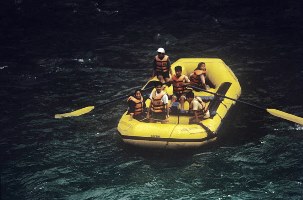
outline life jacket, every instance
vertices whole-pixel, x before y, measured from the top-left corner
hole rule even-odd
[[[175,75],[172,76],[173,84],[173,89],[174,93],[180,94],[183,93],[183,92],[185,88],[184,84],[183,86],[182,84],[185,78],[185,75],[181,75],[179,78]]]
[[[165,106],[164,102],[161,101],[163,100],[161,100],[164,95],[166,95],[166,93],[162,91],[161,92],[161,93],[156,96],[156,91],[154,91],[152,95],[151,110],[153,112],[160,113],[165,111]]]
[[[135,108],[134,115],[138,115],[142,113],[143,111],[143,98],[141,95],[141,99],[138,99],[132,96],[131,95],[128,99],[128,101],[133,101],[135,104]]]
[[[201,84],[202,84],[201,81],[200,75],[201,77],[202,73],[205,77],[206,75],[206,68],[205,70],[201,70],[198,69],[194,70],[194,71],[190,78],[190,82],[198,85]]]
[[[159,72],[167,72],[169,70],[167,66],[168,64],[168,58],[169,58],[166,54],[162,60],[158,57],[158,55],[155,56],[156,64],[156,71]]]

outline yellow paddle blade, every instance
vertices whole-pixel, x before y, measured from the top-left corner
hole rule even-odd
[[[303,125],[303,118],[287,113],[279,110],[273,109],[266,109],[267,111],[268,112],[273,115],[277,117],[279,117],[293,122],[297,123],[301,125]]]
[[[160,80],[156,77],[158,76],[156,76],[152,78],[141,88],[144,89],[149,88],[153,86],[154,86],[154,82],[158,82]]]
[[[72,112],[60,114],[56,114],[55,117],[56,118],[61,118],[68,117],[79,116],[87,113],[94,109],[94,106],[90,106],[80,109],[76,110]]]

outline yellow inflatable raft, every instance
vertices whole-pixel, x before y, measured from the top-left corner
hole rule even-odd
[[[175,112],[171,111],[168,123],[164,124],[159,123],[150,123],[145,121],[131,120],[126,111],[119,121],[118,128],[119,133],[124,143],[136,146],[161,149],[172,149],[195,148],[200,147],[217,139],[217,133],[230,108],[235,104],[235,101],[212,94],[218,94],[229,97],[234,99],[238,99],[241,93],[241,87],[236,77],[229,67],[220,59],[214,58],[181,58],[172,64],[172,70],[174,74],[174,66],[182,66],[182,74],[189,76],[197,66],[199,62],[205,62],[207,70],[207,78],[211,87],[209,90],[210,93],[203,91],[194,91],[196,96],[200,96],[207,102],[211,114],[210,118],[202,120],[199,124],[189,124],[189,114],[183,114],[177,111]],[[146,89],[153,85],[156,78],[155,78],[148,81],[146,85],[141,89]],[[167,86],[166,91],[168,95],[172,95],[172,86]],[[187,101],[185,104],[185,109],[189,108]],[[149,105],[150,100],[146,100],[146,104]]]

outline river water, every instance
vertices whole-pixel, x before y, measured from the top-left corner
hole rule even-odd
[[[80,0],[46,1],[4,1],[1,14],[0,80],[1,114],[1,199],[79,199],[83,200],[102,199],[303,199],[303,127],[270,115],[260,110],[237,103],[219,133],[218,143],[193,151],[180,152],[150,151],[126,147],[120,141],[116,129],[118,121],[127,106],[124,101],[104,106],[98,106],[122,94],[128,94],[145,83],[151,75],[151,63],[158,47],[164,47],[173,62],[182,57],[211,57],[223,59],[239,79],[242,89],[241,99],[267,108],[275,108],[303,117],[303,92],[302,3],[298,1],[247,1],[226,0],[152,1],[122,1]],[[91,113],[79,117],[54,119],[55,114],[68,112],[91,105],[97,106]]]

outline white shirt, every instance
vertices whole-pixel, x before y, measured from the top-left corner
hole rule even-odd
[[[202,103],[202,99],[200,97],[196,97],[192,100],[191,105],[192,106],[190,106],[194,112],[195,111],[202,110],[203,108],[202,104],[197,100],[199,99]]]
[[[198,111],[203,109],[203,106],[202,105],[203,103],[205,107],[205,104],[202,100],[200,97],[195,97],[192,101],[190,105],[190,108],[194,111]],[[210,113],[208,109],[203,117],[205,119],[210,117]],[[199,102],[200,101],[203,102],[202,104]],[[199,101],[197,100],[199,99]]]
[[[164,96],[163,94],[163,98],[162,96],[161,100],[164,104],[168,104],[168,97],[166,93]],[[149,98],[152,100],[153,93],[152,91]],[[161,94],[156,92],[155,91],[157,97],[158,96]]]

